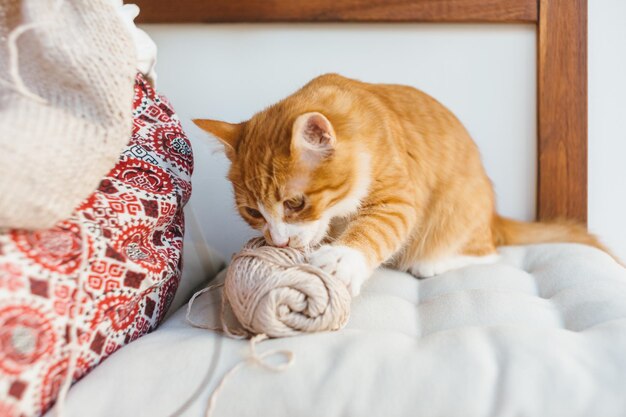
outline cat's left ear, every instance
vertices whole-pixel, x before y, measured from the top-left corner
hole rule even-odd
[[[302,161],[314,166],[322,160],[331,156],[334,152],[336,144],[336,137],[335,132],[331,123],[324,115],[318,112],[309,112],[301,115],[295,120],[292,130],[292,134],[291,151],[299,155]]]
[[[205,119],[192,119],[193,123],[200,127],[201,129],[214,135],[224,146],[226,154],[231,160],[235,153],[237,143],[241,134],[243,123],[233,124],[221,121]]]

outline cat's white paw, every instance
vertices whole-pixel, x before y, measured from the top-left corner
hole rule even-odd
[[[351,295],[356,297],[360,292],[361,286],[371,273],[364,255],[359,251],[346,246],[334,245],[324,245],[310,255],[309,262],[313,265],[336,277],[345,283]]]
[[[419,278],[429,278],[434,276],[437,274],[436,269],[437,265],[433,262],[420,262],[415,264],[408,270],[412,275]]]

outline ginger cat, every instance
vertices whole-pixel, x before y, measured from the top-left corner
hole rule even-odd
[[[604,249],[581,225],[562,223],[556,224],[524,223],[502,218],[496,214],[493,187],[484,170],[477,147],[459,120],[445,107],[427,94],[408,86],[365,83],[328,73],[316,78],[292,95],[239,124],[210,120],[193,120],[199,127],[220,139],[231,162],[228,178],[233,183],[236,205],[241,215],[253,228],[261,230],[269,243],[279,247],[309,248],[327,242],[311,253],[310,262],[343,280],[353,295],[357,295],[363,283],[379,265],[384,264],[420,277],[428,277],[467,265],[492,262],[497,259],[497,245],[540,242],[578,242]]]

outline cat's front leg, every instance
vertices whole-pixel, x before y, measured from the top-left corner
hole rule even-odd
[[[315,266],[340,279],[347,287],[352,296],[358,296],[363,282],[371,275],[372,270],[364,254],[360,250],[343,245],[324,245],[310,255],[310,263]]]
[[[356,218],[352,220],[346,229],[333,244],[323,246],[311,254],[309,260],[311,264],[320,268],[339,279],[346,284],[352,296],[358,295],[364,282],[368,279],[376,267],[394,255],[404,244],[416,222],[415,208],[410,202],[400,198],[390,198],[374,204],[370,204],[361,210]]]

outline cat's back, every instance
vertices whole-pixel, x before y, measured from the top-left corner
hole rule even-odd
[[[325,101],[332,107],[342,107],[346,110],[350,107],[369,107],[375,111],[390,110],[404,120],[421,120],[425,118],[432,122],[457,125],[459,121],[450,110],[434,98],[426,93],[411,86],[397,84],[369,83],[349,78],[333,73],[329,73],[317,77],[310,81],[302,90],[309,99]]]
[[[435,159],[441,162],[456,159],[450,155],[478,155],[475,145],[468,132],[456,116],[441,103],[426,93],[414,87],[397,84],[367,83],[342,76],[338,74],[330,73],[319,76],[312,80],[293,96],[296,102],[308,106],[306,111],[320,111],[328,116],[339,132],[347,133],[345,137],[372,137],[372,142],[382,146],[392,146],[402,150],[427,147]]]

